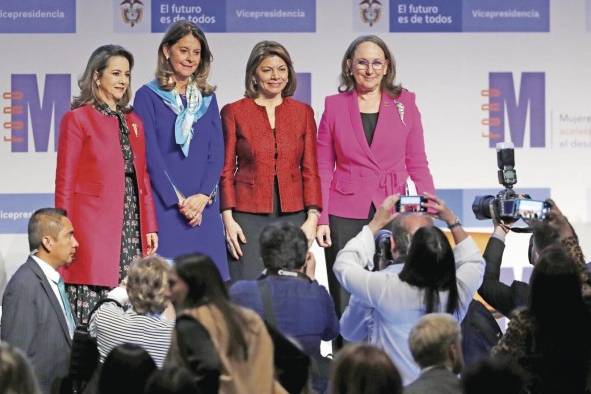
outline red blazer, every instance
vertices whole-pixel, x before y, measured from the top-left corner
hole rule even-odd
[[[427,192],[434,193],[434,186],[425,151],[423,132],[420,114],[415,102],[415,95],[403,89],[398,99],[394,100],[386,94],[382,93],[377,124],[371,146],[368,145],[364,132],[356,92],[352,91],[327,97],[318,132],[318,166],[322,182],[323,206],[319,224],[329,224],[328,214],[356,219],[366,219],[372,203],[378,208],[387,195],[404,192],[406,181],[410,175],[419,193]]]
[[[104,115],[89,104],[68,112],[61,119],[56,174],[55,206],[67,210],[69,218],[73,224],[76,237],[80,244],[73,263],[63,269],[62,274],[66,283],[116,287],[119,281],[119,270],[121,235],[123,223],[124,163],[119,140],[119,127],[117,118]],[[134,166],[137,180],[142,248],[145,254],[146,248],[146,233],[157,232],[157,227],[150,182],[146,167],[144,134],[142,122],[135,114],[131,113],[126,116],[131,147],[134,155]]]
[[[269,123],[265,107],[257,105],[252,98],[245,98],[224,106],[221,112],[225,142],[225,159],[220,181],[222,210],[231,209],[253,213],[272,213],[274,178],[278,179],[281,212],[296,212],[312,206],[320,209],[322,202],[316,155],[316,125],[311,107],[290,98],[285,98],[275,111],[275,137]]]

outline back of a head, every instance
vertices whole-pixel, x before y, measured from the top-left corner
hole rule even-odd
[[[126,343],[116,347],[108,354],[102,367],[98,382],[98,394],[143,394],[144,389],[146,382],[150,376],[157,368],[155,363],[147,351],[137,345]]]
[[[464,394],[520,394],[524,393],[525,381],[524,373],[519,366],[508,360],[504,359],[491,359],[481,360],[470,366],[463,375],[462,379],[462,383]]]
[[[4,342],[0,343],[0,393],[5,394],[39,394],[40,392],[37,381],[32,368],[25,356],[19,349],[15,348]]]
[[[331,381],[331,394],[379,394],[386,393],[393,394],[402,393],[402,379],[397,369],[392,361],[384,351],[374,346],[366,344],[356,344],[347,346],[339,352],[334,364]]]
[[[203,254],[191,254],[177,257],[174,261],[174,268],[178,276],[185,282],[188,287],[188,293],[184,302],[184,307],[196,307],[207,304],[215,305],[221,313],[226,323],[230,339],[227,354],[232,357],[236,356],[244,359],[248,359],[248,348],[245,337],[243,333],[243,319],[229,299],[228,291],[214,262],[207,256]]]
[[[189,371],[189,370],[181,366],[169,367],[164,366],[161,370],[156,370],[147,381],[144,394],[197,394],[201,393],[194,376]]]
[[[564,319],[576,321],[577,317],[588,314],[583,301],[581,289],[581,279],[575,263],[561,247],[557,245],[543,250],[535,267],[530,281],[531,289],[529,304],[529,312],[534,316],[536,320],[543,324],[555,321],[561,325]],[[565,333],[572,329],[565,325]]]
[[[174,259],[174,268],[177,274],[188,286],[188,293],[185,302],[186,306],[196,306],[208,302],[216,303],[220,300],[225,301],[229,300],[227,290],[217,268],[211,259],[207,255],[201,254],[190,254],[180,256]]]
[[[456,360],[450,360],[449,351],[450,345],[460,342],[461,332],[459,324],[451,315],[442,313],[433,313],[423,316],[413,328],[410,333],[408,341],[410,350],[416,363],[423,369],[432,366],[442,366],[447,365]],[[460,364],[457,368],[462,368]]]
[[[426,313],[433,312],[438,302],[438,291],[449,290],[449,297],[446,312],[453,313],[457,309],[458,301],[455,266],[455,260],[451,246],[441,230],[434,226],[420,228],[414,233],[406,262],[399,276],[401,280],[419,288],[427,290],[425,294]]]
[[[308,242],[304,233],[300,227],[288,222],[278,222],[266,226],[262,231],[259,239],[260,251],[265,267],[270,271],[275,272],[280,269],[299,269],[304,265],[308,249]]]
[[[161,256],[153,255],[137,260],[131,264],[128,271],[128,279],[126,287],[130,302],[134,310],[139,314],[145,314],[150,313],[159,314],[163,312],[166,307],[167,302],[166,295],[168,285],[167,281],[169,265]]]
[[[539,259],[539,254],[545,249],[552,246],[560,246],[560,236],[556,228],[545,221],[535,222],[532,226],[532,235],[530,238],[530,243],[528,251],[528,259],[531,264],[535,264],[537,259]]]
[[[410,246],[412,237],[417,230],[422,227],[431,227],[433,223],[431,217],[415,212],[401,212],[392,220],[391,229],[392,235],[396,247],[396,251],[399,255],[399,259],[406,260]]]
[[[43,237],[49,235],[55,238],[61,230],[63,225],[62,222],[62,218],[67,216],[66,211],[58,208],[41,208],[34,212],[28,223],[28,234],[29,250],[32,251],[41,248]]]

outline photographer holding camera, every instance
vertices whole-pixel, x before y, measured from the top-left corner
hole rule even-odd
[[[485,249],[484,256],[486,267],[483,283],[478,292],[484,300],[503,315],[509,317],[512,311],[517,308],[527,306],[530,292],[530,284],[515,279],[510,286],[500,282],[500,268],[505,245],[505,238],[511,229],[512,221],[503,220],[495,217],[493,221],[495,227]],[[530,264],[535,265],[542,250],[553,245],[561,245],[567,254],[575,261],[580,272],[584,295],[588,297],[590,295],[589,278],[584,259],[575,231],[553,200],[549,199],[544,202],[549,206],[548,219],[541,221],[530,221],[533,234],[531,236],[528,254]]]
[[[393,265],[382,271],[371,272],[364,269],[373,259],[375,248],[374,235],[400,214],[392,210],[400,197],[396,195],[390,196],[385,200],[368,225],[339,252],[334,267],[335,274],[339,282],[353,296],[346,311],[341,320],[341,333],[345,339],[355,341],[366,340],[384,349],[399,368],[405,384],[409,384],[418,377],[420,370],[414,362],[408,346],[407,338],[411,329],[424,314],[434,312],[450,312],[459,322],[463,318],[475,292],[481,283],[484,270],[484,261],[476,245],[463,229],[457,217],[441,199],[426,193],[427,202],[421,204],[448,225],[456,245],[453,249],[442,231],[431,225],[419,228],[412,238],[404,266],[399,274],[393,271],[398,268]]]

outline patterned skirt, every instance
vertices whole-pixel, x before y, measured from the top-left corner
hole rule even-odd
[[[127,276],[127,272],[130,265],[137,257],[141,257],[141,245],[140,218],[137,187],[135,176],[133,174],[125,176],[124,204],[124,210],[123,225],[121,235],[121,248],[119,270],[119,283]],[[77,318],[79,322],[87,322],[88,315],[96,303],[101,299],[105,297],[111,289],[107,287],[84,285],[66,285],[66,289],[68,294],[73,313]]]

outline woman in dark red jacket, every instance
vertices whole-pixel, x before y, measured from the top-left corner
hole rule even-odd
[[[157,227],[150,183],[145,163],[145,146],[142,121],[127,106],[130,99],[130,76],[133,60],[132,54],[120,46],[106,45],[98,48],[92,53],[85,71],[79,81],[80,95],[73,100],[72,109],[61,119],[56,175],[55,206],[67,210],[80,244],[74,262],[61,272],[74,310],[80,320],[86,320],[89,311],[97,300],[105,296],[109,289],[117,286],[126,275],[127,267],[138,255],[155,253],[157,246]]]
[[[279,220],[292,222],[302,227],[310,243],[314,240],[322,200],[316,158],[316,126],[312,107],[291,98],[296,88],[295,72],[288,52],[280,43],[263,41],[255,45],[247,63],[245,80],[246,90],[244,98],[226,106],[221,110],[225,141],[225,160],[220,182],[221,192],[221,206],[229,252],[233,258],[230,264],[231,280],[256,279],[264,268],[259,252],[258,239],[262,228],[267,224]]]

